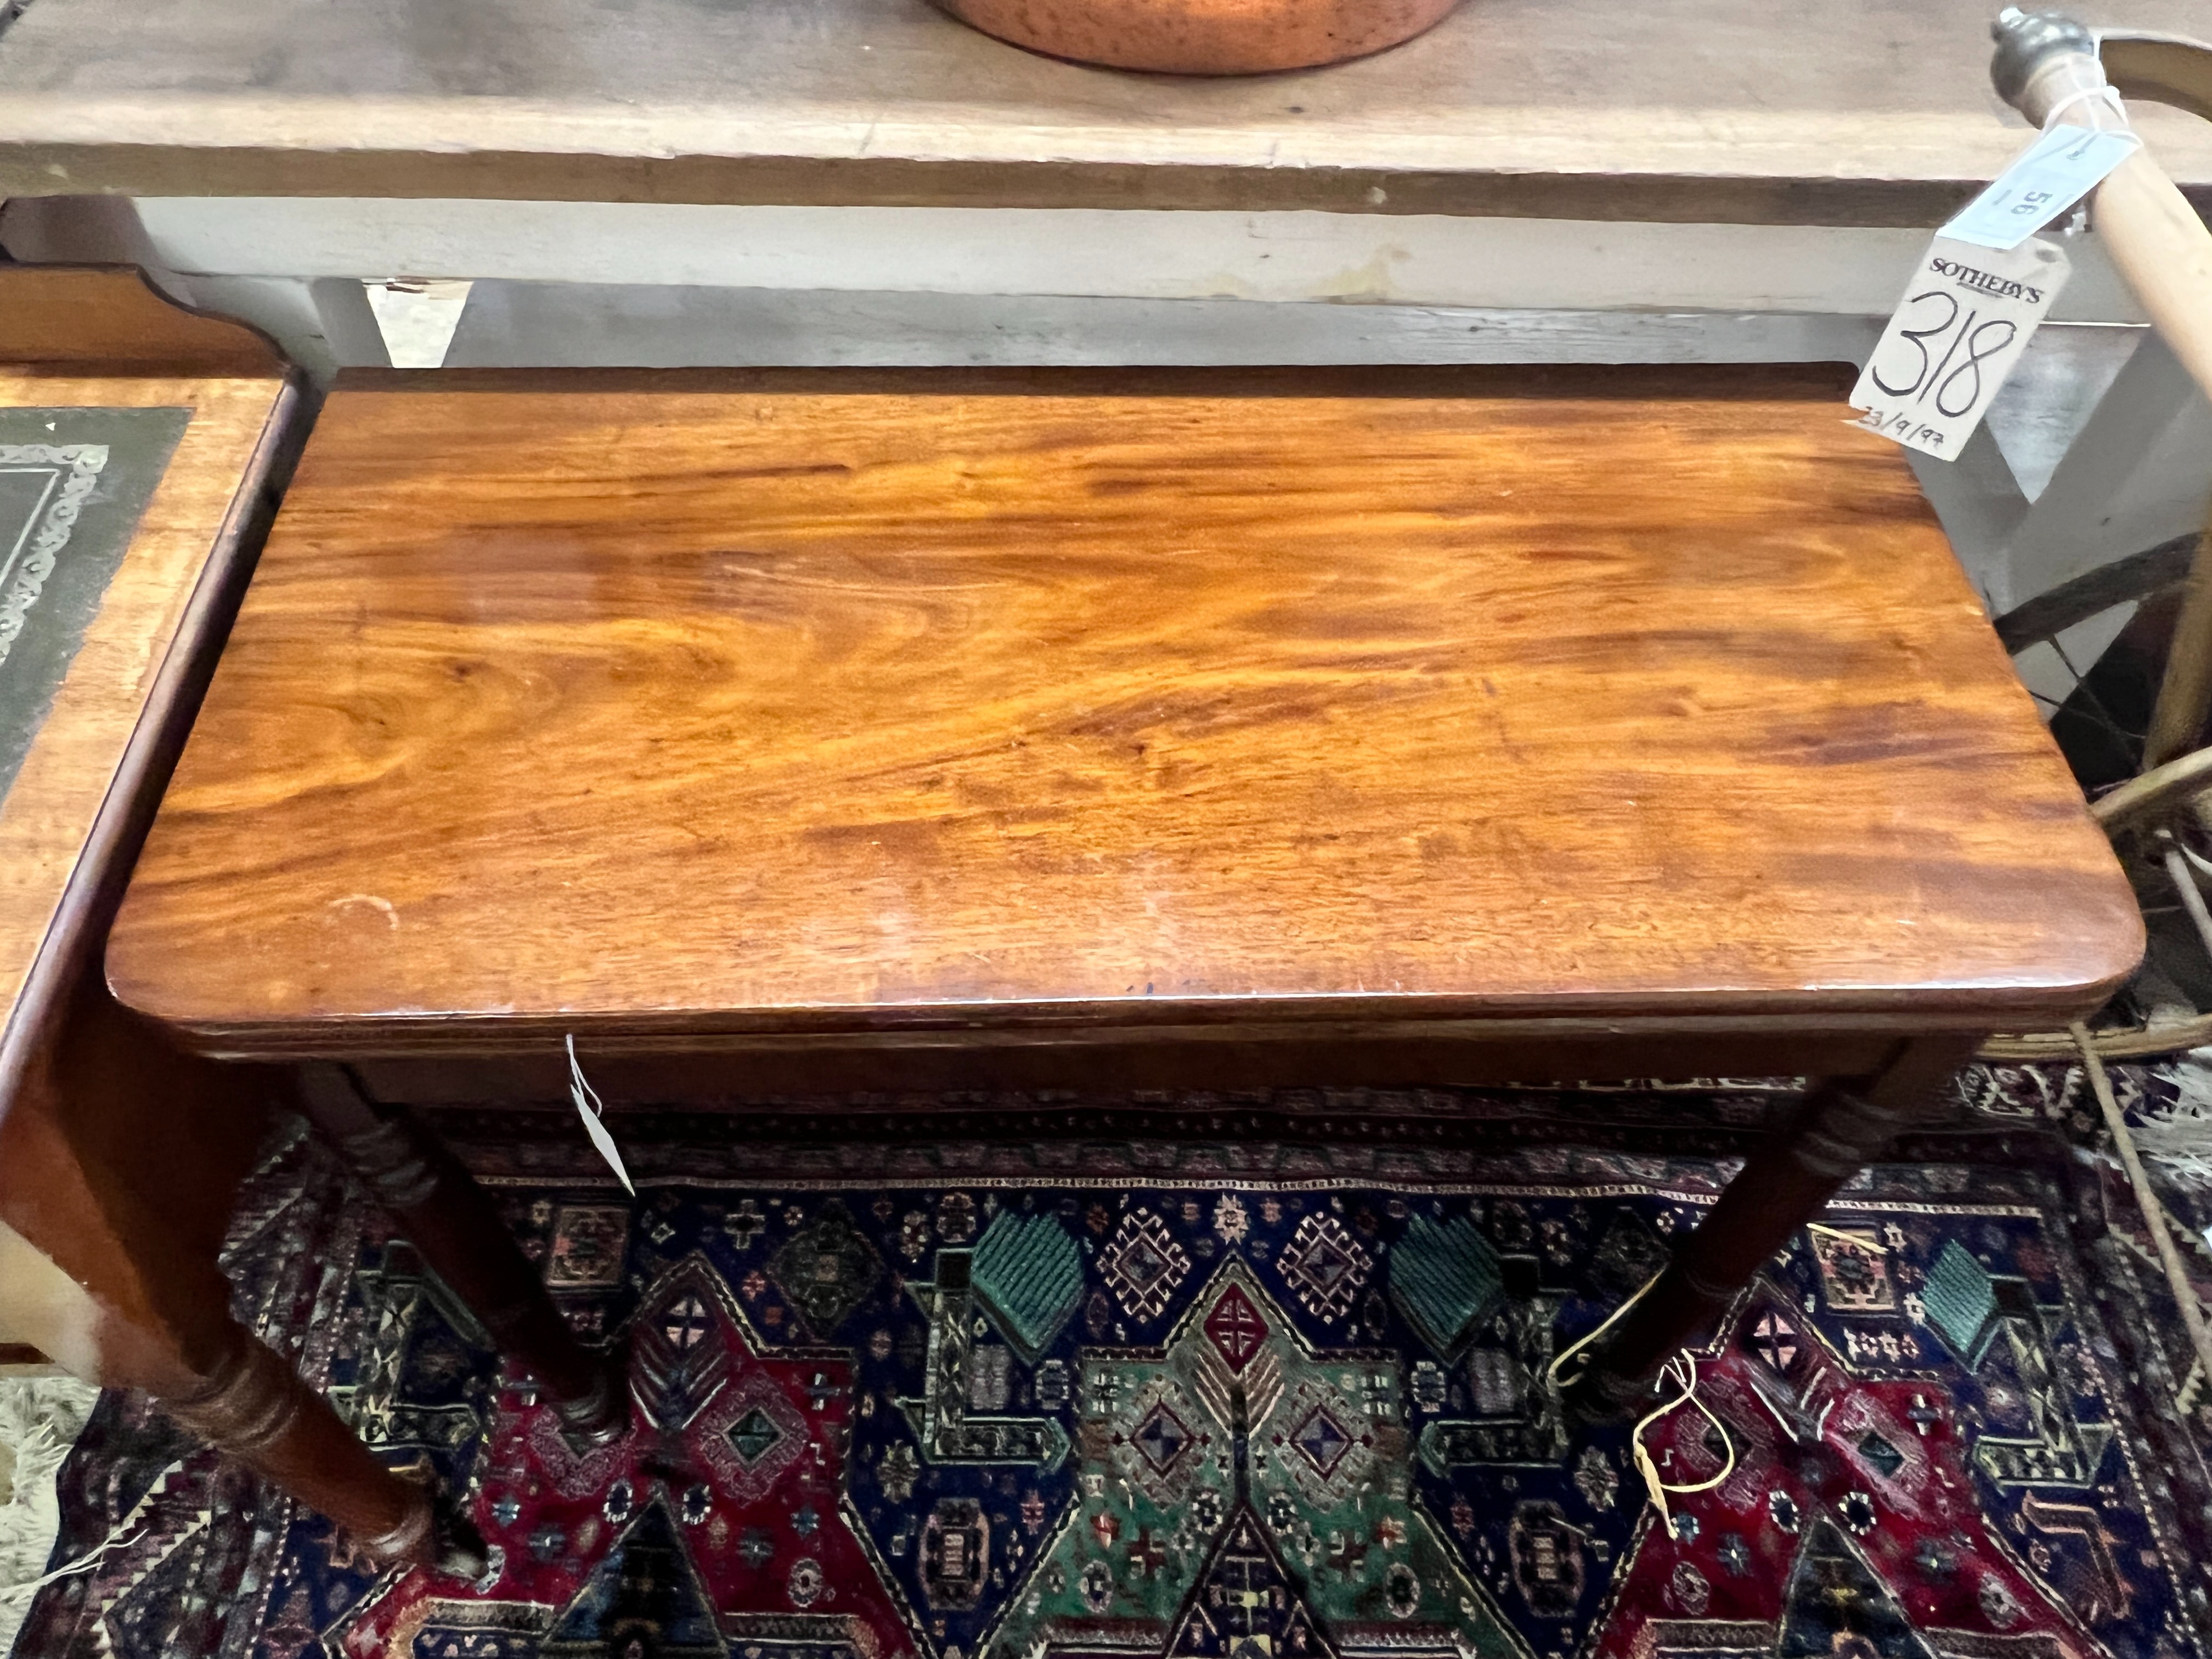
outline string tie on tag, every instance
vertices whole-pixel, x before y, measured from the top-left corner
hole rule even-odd
[[[570,1070],[570,1092],[591,1143],[606,1162],[630,1196],[635,1198],[635,1191],[614,1140],[603,1121],[604,1103],[582,1072],[572,1033],[566,1036],[566,1048]]]
[[[1737,1460],[1734,1442],[1725,1425],[1697,1395],[1698,1376],[1696,1356],[1686,1350],[1669,1360],[1658,1374],[1662,1382],[1672,1383],[1680,1393],[1644,1416],[1630,1432],[1632,1458],[1670,1537],[1674,1534],[1668,1498],[1699,1493],[1719,1486],[1735,1470]],[[1723,1468],[1709,1479],[1694,1483],[1668,1483],[1643,1441],[1649,1429],[1686,1403],[1694,1406],[1722,1437],[1725,1453]],[[1654,1287],[1661,1275],[1655,1273],[1598,1326],[1563,1351],[1547,1368],[1551,1381],[1559,1385],[1566,1367],[1595,1343]]]
[[[2079,88],[2055,101],[2043,120],[2042,130],[2047,132],[2058,124],[2061,113],[2082,101],[2101,99],[2106,101],[2124,126],[2130,125],[2127,112],[2118,88],[2107,82],[2098,86]]]
[[[1548,1368],[1549,1379],[1556,1385],[1565,1386],[1563,1373],[1565,1367],[1578,1355],[1590,1348],[1653,1288],[1661,1275],[1656,1273],[1625,1300],[1595,1328],[1571,1345],[1554,1358]]]
[[[1670,1538],[1675,1536],[1674,1521],[1669,1512],[1668,1498],[1698,1494],[1717,1487],[1734,1473],[1736,1464],[1736,1449],[1724,1424],[1697,1395],[1698,1376],[1696,1356],[1686,1350],[1667,1363],[1659,1375],[1682,1390],[1676,1398],[1662,1404],[1638,1421],[1631,1432],[1630,1442],[1633,1462],[1644,1480],[1650,1500]],[[1722,1438],[1725,1453],[1723,1465],[1718,1472],[1702,1481],[1671,1484],[1664,1480],[1643,1438],[1649,1428],[1686,1403],[1694,1406]]]

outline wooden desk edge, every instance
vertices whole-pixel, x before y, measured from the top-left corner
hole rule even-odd
[[[1537,1085],[1559,1080],[1873,1075],[1911,1044],[1933,1042],[1968,1052],[1986,1035],[1980,1030],[1906,1033],[1785,1021],[1752,1030],[1741,1023],[1479,1022],[1342,1030],[1324,1026],[1158,1030],[1132,1041],[1129,1032],[995,1032],[861,1047],[799,1041],[703,1043],[665,1051],[580,1035],[577,1048],[593,1087],[612,1105],[842,1096],[1046,1091],[1098,1095],[1190,1090],[1237,1091],[1359,1086],[1402,1088]],[[526,1051],[324,1055],[348,1066],[374,1096],[420,1105],[566,1099],[569,1077],[564,1048],[551,1038]]]
[[[79,374],[168,375],[243,379],[285,377],[288,366],[273,340],[249,325],[178,302],[156,289],[142,268],[124,264],[10,265],[0,272],[0,364],[20,364],[47,369],[66,365]]]
[[[2131,941],[2094,981],[2006,992],[1847,993],[1729,1006],[1723,998],[1681,996],[1559,1011],[1558,999],[1494,1000],[1480,1012],[1460,1000],[1415,999],[1379,1010],[1372,999],[1225,999],[1117,1002],[1103,1009],[1063,1005],[948,1005],[915,1008],[811,1010],[747,1018],[689,1012],[631,1014],[586,1011],[506,1017],[399,1015],[256,1021],[204,1019],[165,1006],[157,989],[109,972],[110,992],[125,1006],[167,1026],[193,1050],[217,1057],[269,1060],[428,1057],[521,1058],[559,1054],[568,1035],[601,1054],[653,1054],[1012,1049],[1023,1048],[1353,1042],[1484,1042],[1832,1033],[1896,1041],[1912,1036],[2054,1029],[2095,1012],[2129,978],[2140,959],[2143,938],[2138,918]]]
[[[345,151],[22,141],[0,143],[0,196],[79,195],[642,203],[665,205],[1073,209],[1410,215],[1612,222],[1923,228],[1945,221],[1986,181],[1973,179],[1840,179],[1813,174],[1770,177],[1479,168],[1285,167],[1237,165],[691,155],[647,159],[597,152],[394,150]],[[2200,212],[2212,212],[2212,184],[2188,179],[2182,192]]]
[[[67,1013],[72,994],[94,960],[126,890],[130,873],[182,750],[254,564],[274,504],[269,485],[306,437],[302,384],[272,364],[266,371],[277,385],[254,450],[186,600],[88,835],[12,1007],[0,1025],[0,1113],[18,1091],[26,1072]]]

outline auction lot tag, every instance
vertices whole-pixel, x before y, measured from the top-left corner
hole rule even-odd
[[[2012,370],[2070,271],[2069,262],[2057,246],[2033,239],[2008,250],[1990,249],[1938,236],[1929,247],[1850,395],[1851,405],[1868,411],[1856,424],[1929,455],[1948,459],[1957,457]]]
[[[2011,250],[2083,198],[2142,144],[2131,131],[2100,131],[2061,124],[2043,133],[1954,218],[1937,230],[1938,237],[1996,250]]]

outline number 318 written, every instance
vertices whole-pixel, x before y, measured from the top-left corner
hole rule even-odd
[[[2014,321],[2007,318],[1982,319],[1979,310],[1965,311],[1952,294],[1937,289],[1915,295],[1905,303],[1905,315],[1917,325],[1899,329],[1896,340],[1910,343],[1917,356],[1917,368],[1895,375],[1893,366],[1878,362],[1873,367],[1874,383],[1886,395],[1919,403],[1932,395],[1938,413],[1954,419],[1973,408],[1983,394],[1982,363],[2009,346],[2019,333]]]

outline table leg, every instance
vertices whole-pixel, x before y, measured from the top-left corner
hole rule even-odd
[[[159,1323],[143,1323],[78,1285],[15,1230],[0,1225],[0,1310],[9,1326],[87,1381],[146,1392],[172,1419],[226,1455],[235,1458],[343,1528],[361,1553],[379,1565],[422,1563],[468,1578],[480,1576],[487,1565],[482,1545],[467,1526],[437,1510],[430,1489],[401,1478],[374,1457],[324,1399],[301,1380],[288,1363],[216,1306],[221,1292],[189,1309],[167,1295]]]
[[[177,1422],[337,1522],[377,1562],[418,1561],[474,1578],[486,1565],[483,1543],[425,1487],[401,1478],[374,1457],[321,1395],[234,1318],[217,1254],[239,1179],[252,1158],[266,1107],[256,1078],[173,1052],[150,1028],[116,1006],[92,979],[33,1060],[0,1121],[0,1321],[87,1382],[145,1391]]]
[[[362,1553],[377,1565],[421,1563],[462,1577],[479,1577],[489,1565],[483,1547],[465,1522],[440,1509],[429,1487],[401,1478],[374,1457],[323,1397],[307,1387],[285,1359],[241,1328],[232,1326],[226,1352],[209,1376],[185,1387],[150,1390],[168,1416],[222,1452],[240,1461],[344,1528]]]
[[[578,1341],[483,1192],[446,1146],[405,1108],[370,1102],[344,1067],[319,1063],[304,1067],[301,1091],[305,1109],[385,1207],[429,1267],[483,1326],[501,1354],[527,1369],[547,1391],[572,1442],[597,1444],[619,1438],[629,1426],[629,1407],[622,1370],[613,1358],[588,1350]]]
[[[1929,1109],[1979,1040],[1947,1037],[1915,1040],[1904,1044],[1882,1072],[1869,1079],[1819,1080],[1786,1128],[1761,1144],[1657,1279],[1567,1388],[1571,1407],[1587,1419],[1603,1420],[1626,1415],[1648,1394],[1651,1380],[1670,1356],[1697,1337],[1805,1223],[1817,1216],[1844,1182]]]

